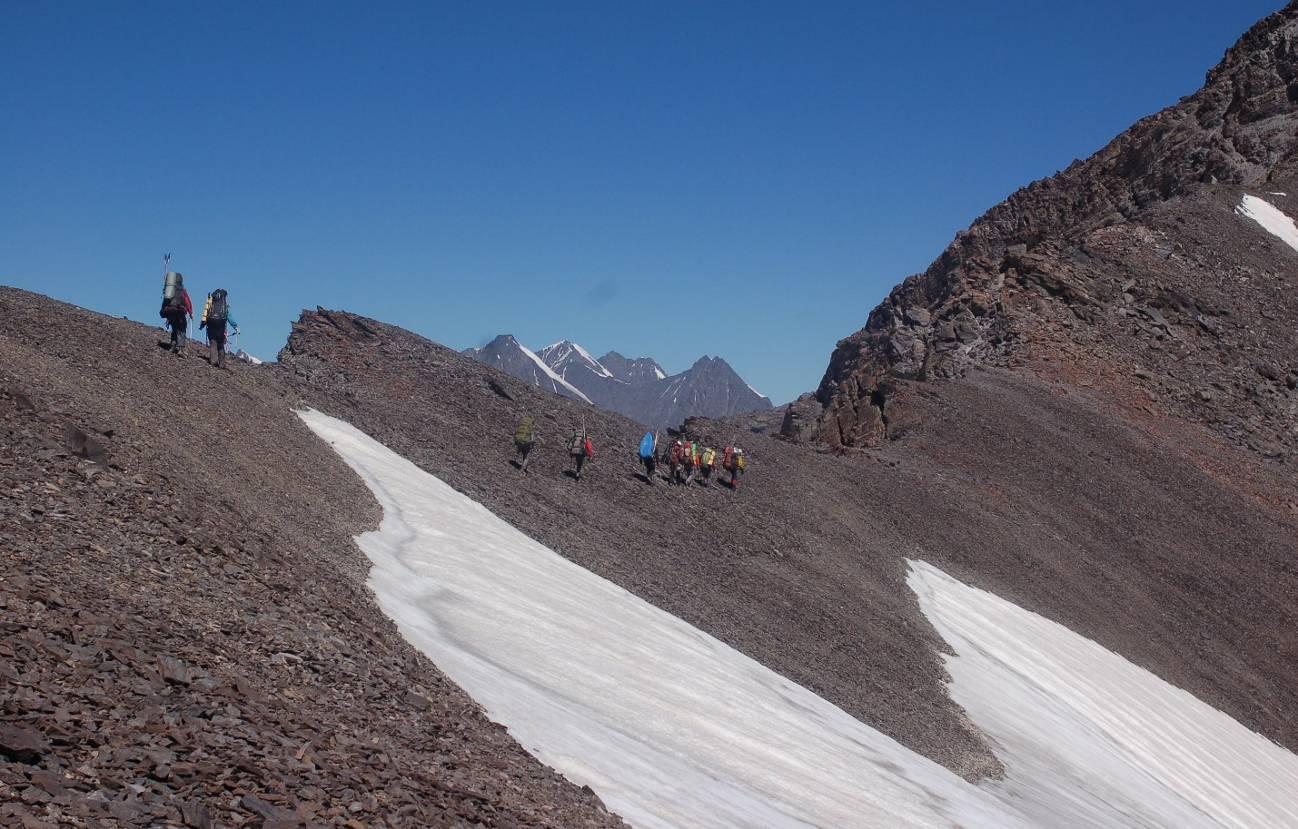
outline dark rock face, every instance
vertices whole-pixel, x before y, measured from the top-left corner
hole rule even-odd
[[[865,329],[839,342],[816,394],[823,409],[815,429],[799,431],[833,447],[870,447],[889,437],[888,417],[882,406],[891,382],[955,377],[977,364],[1038,370],[1042,363],[1061,363],[1078,376],[1148,367],[1157,377],[1156,407],[1160,412],[1212,426],[1242,446],[1266,447],[1291,458],[1298,449],[1297,420],[1283,384],[1266,376],[1263,388],[1249,380],[1260,357],[1279,375],[1298,370],[1298,290],[1298,254],[1234,211],[1246,191],[1298,216],[1298,198],[1268,193],[1298,186],[1298,7],[1291,3],[1253,28],[1226,55],[1198,93],[1138,123],[1089,159],[1019,191],[974,222],[925,273],[910,277],[870,314]],[[1210,385],[1220,387],[1207,402],[1197,392]]]
[[[600,364],[610,371],[615,378],[633,384],[650,383],[663,379],[668,375],[653,358],[627,358],[615,351],[611,351],[599,358]]]
[[[770,400],[754,391],[722,358],[703,357],[685,372],[669,376],[650,358],[628,359],[612,351],[609,355],[611,366],[605,365],[576,344],[565,340],[546,347],[535,353],[553,376],[539,376],[533,360],[507,356],[517,354],[523,349],[512,336],[502,335],[485,349],[469,349],[465,354],[542,388],[555,390],[555,375],[590,402],[602,408],[622,414],[652,428],[679,426],[689,416],[723,417],[772,408]],[[564,393],[566,397],[575,398],[579,395]]]
[[[511,335],[499,335],[486,346],[480,349],[468,349],[464,353],[470,357],[547,390],[569,398],[589,402],[590,398],[572,384],[565,381],[548,367],[540,356],[523,346]]]
[[[362,483],[291,412],[302,403],[281,380],[282,371],[229,361],[225,371],[210,367],[195,347],[184,360],[156,348],[157,329],[99,315],[16,290],[0,288],[0,641],[0,826],[310,826],[621,826],[596,799],[535,761],[438,670],[409,646],[374,603],[364,582],[368,563],[351,539],[376,525],[379,513]],[[378,334],[357,318],[318,315],[294,335],[364,353]],[[366,367],[292,354],[295,370],[324,384]]]

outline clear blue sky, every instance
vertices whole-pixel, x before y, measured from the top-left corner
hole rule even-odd
[[[1281,0],[1093,0],[1087,3],[992,0],[981,3],[849,2],[535,3],[83,3],[6,0],[0,41],[0,280],[102,311],[156,323],[163,252],[170,251],[194,294],[227,287],[249,351],[273,358],[302,307],[344,308],[398,324],[460,349],[506,331],[535,346],[570,337],[593,351],[655,356],[671,372],[705,354],[725,356],[754,386],[781,402],[817,385],[836,340],[855,331],[892,285],[931,262],[959,229],[1019,186],[1088,155],[1135,120],[1193,92],[1230,44]]]

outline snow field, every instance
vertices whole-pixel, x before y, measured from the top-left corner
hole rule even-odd
[[[1298,252],[1298,228],[1292,218],[1263,199],[1246,194],[1235,211],[1240,215],[1252,219],[1273,235],[1279,238]],[[1271,195],[1285,195],[1280,193]]]
[[[1185,693],[1068,630],[916,561],[909,577],[921,607],[959,656],[948,658],[952,695],[984,731],[1008,770],[1005,779],[974,786],[715,639],[564,559],[348,424],[310,410],[300,417],[364,479],[385,511],[381,528],[356,539],[373,564],[369,580],[379,602],[408,639],[469,693],[530,752],[578,784],[589,784],[611,809],[639,827],[1177,826],[1298,826],[1298,759]]]

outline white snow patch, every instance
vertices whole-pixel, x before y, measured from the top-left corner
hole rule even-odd
[[[657,380],[661,380],[665,379],[667,375],[659,368],[656,365],[653,370]]]
[[[925,562],[912,562],[908,582],[918,595],[921,609],[957,655],[946,659],[951,696],[989,738],[1006,769],[1005,780],[983,786],[1019,806],[1036,826],[1280,827],[1298,825],[1298,757],[1187,693],[1061,625],[959,581]]]
[[[344,422],[307,410],[300,417],[362,477],[385,511],[381,527],[356,539],[373,564],[368,583],[404,635],[501,722],[525,748],[578,784],[589,784],[613,810],[637,827],[705,827],[1105,826],[1298,826],[1298,759],[1198,700],[1053,622],[957,581],[931,565],[912,561],[909,581],[925,614],[958,655],[946,658],[952,696],[984,731],[1006,767],[1005,779],[973,786],[715,639],[548,550],[474,502]]]
[[[312,410],[300,415],[364,479],[385,511],[380,530],[359,536],[358,543],[373,563],[368,585],[407,638],[502,723],[526,749],[576,783],[589,785],[610,808],[638,827],[950,827],[1025,827],[1026,823],[994,798],[717,640],[545,548],[468,498],[347,424]]]
[[[1289,216],[1263,199],[1245,194],[1240,206],[1235,209],[1238,214],[1254,220],[1266,230],[1282,240],[1298,252],[1298,227]]]
[[[749,391],[761,398],[765,399],[766,396],[757,391],[754,387],[749,384],[745,383],[745,384]]]
[[[1281,192],[1269,192],[1268,195],[1283,197],[1287,197],[1287,193]]]
[[[521,352],[536,364],[544,374],[558,386],[570,391],[582,400],[588,403],[592,402],[586,395],[550,368],[538,355],[519,343],[518,346]]]
[[[565,340],[547,346],[538,352],[545,362],[553,367],[563,365],[574,353],[588,364],[589,368],[599,376],[612,379],[614,375],[579,344]],[[564,366],[563,373],[566,378],[567,366]]]

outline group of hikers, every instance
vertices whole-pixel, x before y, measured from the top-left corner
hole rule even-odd
[[[160,314],[170,330],[170,350],[183,358],[189,320],[193,319],[194,311],[191,299],[183,283],[183,276],[177,272],[167,271],[164,278],[164,289]],[[208,362],[219,368],[224,367],[228,329],[237,335],[239,330],[231,312],[227,290],[219,288],[207,295],[198,328],[206,330],[210,350]]]
[[[645,471],[645,478],[651,485],[655,480],[659,466],[668,469],[667,481],[672,484],[688,486],[696,482],[709,487],[713,475],[718,467],[729,475],[727,479],[718,478],[722,484],[732,489],[738,489],[740,476],[746,471],[746,459],[743,448],[729,444],[719,453],[714,448],[684,437],[677,437],[668,445],[660,448],[658,432],[646,432],[640,443],[638,456]],[[529,415],[524,417],[515,431],[514,443],[518,459],[515,463],[523,473],[527,473],[528,463],[540,441],[533,416]],[[585,463],[594,457],[594,445],[584,426],[574,430],[566,444],[566,451],[575,463],[574,477],[580,482]]]

